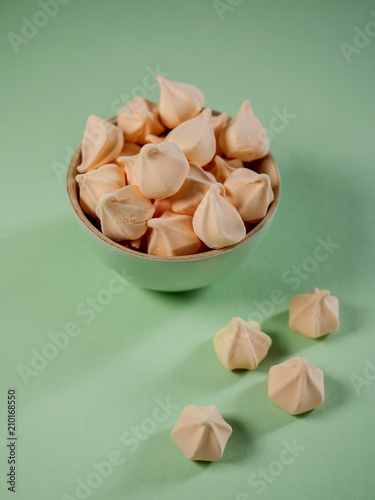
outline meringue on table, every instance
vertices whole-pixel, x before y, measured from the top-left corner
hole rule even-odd
[[[171,81],[159,75],[157,78],[160,88],[159,114],[163,124],[170,129],[174,128],[183,122],[192,118],[198,114],[202,109],[204,105],[204,97],[202,91],[193,85],[189,84]]]
[[[82,144],[82,159],[81,164],[77,166],[77,172],[83,173],[97,168],[105,164],[113,162],[119,155],[123,147],[124,142],[123,133],[121,129],[111,123],[92,114],[88,118]]]

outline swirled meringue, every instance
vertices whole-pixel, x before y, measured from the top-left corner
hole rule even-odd
[[[318,338],[337,330],[339,326],[339,302],[336,296],[331,296],[329,290],[320,290],[314,287],[309,293],[295,296],[290,300],[289,319],[289,324],[290,328],[310,338]]]
[[[269,370],[268,393],[270,399],[286,412],[293,415],[300,414],[320,406],[324,401],[324,375],[322,370],[315,366],[308,363],[306,359],[302,357],[294,357],[284,362],[273,366]]]
[[[146,136],[149,134],[159,135],[166,129],[161,123],[159,117],[158,104],[147,100],[141,96],[136,96],[132,99],[119,110],[117,114],[117,121],[118,125],[124,132],[125,141],[142,144],[146,144]]]
[[[236,207],[242,218],[246,222],[255,223],[261,220],[266,214],[269,206],[273,200],[274,196],[269,176],[265,174],[259,174],[247,168],[238,168],[230,175],[224,183],[227,199]]]
[[[162,214],[159,218],[153,218],[148,221],[148,226],[150,230],[148,234],[148,253],[152,255],[161,256],[176,256],[191,255],[197,253],[201,247],[201,243],[199,239],[194,233],[192,225],[192,217],[187,215],[176,214],[172,212],[168,211]]]
[[[209,108],[205,108],[200,114],[193,118],[184,122],[169,132],[166,139],[179,145],[189,161],[201,166],[207,165],[212,159],[215,154],[216,148],[216,141],[212,126],[211,111]]]
[[[112,164],[107,164],[96,169],[76,176],[76,180],[79,186],[79,198],[80,204],[84,212],[92,217],[96,217],[96,208],[101,196],[107,192],[119,189],[125,186],[125,176],[123,170],[118,165]]]
[[[137,179],[134,170],[134,166],[139,156],[139,154],[140,153],[129,156],[122,156],[118,158],[117,157],[117,162],[123,169],[125,173],[126,177],[126,182],[128,185],[135,184],[137,185]]]
[[[105,164],[111,163],[118,157],[122,149],[124,142],[123,133],[121,129],[111,123],[92,114],[88,118],[82,144],[82,162],[77,168],[78,173],[83,173],[97,168]]]
[[[159,75],[157,78],[160,88],[160,92],[159,113],[163,124],[170,129],[174,128],[183,122],[192,118],[200,112],[204,105],[204,97],[202,92],[196,87],[192,85],[169,80]]]
[[[172,212],[193,216],[197,207],[202,200],[209,187],[214,184],[216,184],[216,180],[212,174],[203,170],[201,167],[193,163],[189,163],[189,172],[182,186],[178,192],[170,198]]]
[[[183,410],[171,434],[172,439],[186,457],[191,460],[212,461],[219,460],[223,454],[228,440],[232,433],[232,427],[223,419],[215,405],[207,406],[199,406],[187,405]]]
[[[258,365],[267,355],[272,342],[271,338],[260,330],[260,324],[254,321],[245,321],[238,317],[234,317],[231,321],[228,326],[219,331],[214,338],[214,347],[217,355],[222,364],[229,370],[240,369],[255,370]]]
[[[221,133],[223,129],[227,123],[229,119],[229,117],[227,113],[223,113],[216,115],[212,115],[212,125],[216,141],[216,155],[222,155],[223,153],[219,145],[219,141]]]
[[[184,154],[178,145],[172,142],[165,142],[159,145],[146,144],[142,149],[134,165],[133,169],[137,179],[137,183],[142,194],[148,198],[155,199],[160,199],[169,197],[176,193],[181,187],[187,176],[189,171],[189,164]]]
[[[246,229],[240,215],[237,210],[223,195],[225,191],[221,184],[213,184],[207,191],[204,197],[195,212],[193,219],[193,227],[196,234],[209,248],[218,249],[235,244],[242,240],[246,234]]]
[[[222,130],[219,141],[220,146],[225,155],[229,158],[238,158],[246,162],[255,160],[264,157],[269,151],[270,145],[268,137],[262,125],[254,115],[249,101],[245,100],[236,116],[230,120],[226,126]]]
[[[154,215],[154,207],[149,199],[144,197],[136,185],[130,185],[122,188],[116,191],[104,194],[100,199],[96,209],[96,213],[101,223],[101,227],[103,234],[114,241],[135,240],[141,237],[147,230],[147,221]]]
[[[217,182],[223,184],[228,177],[238,168],[243,168],[243,161],[236,159],[228,160],[216,155],[210,164],[205,167],[205,170],[211,173],[215,178]]]

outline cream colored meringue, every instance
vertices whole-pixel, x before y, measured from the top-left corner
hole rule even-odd
[[[170,198],[171,204],[171,208],[173,212],[192,216],[194,215],[196,209],[210,186],[217,183],[214,177],[211,173],[205,171],[199,166],[193,163],[189,163],[189,172],[182,186],[178,192]]]
[[[261,124],[254,115],[249,101],[245,100],[236,116],[229,121],[222,131],[220,136],[219,145],[226,156],[230,158],[238,158],[245,162],[252,161],[265,156],[269,151],[270,146],[268,137],[264,129]]]
[[[112,164],[108,164],[100,167],[99,168],[76,176],[76,180],[79,186],[79,196],[80,204],[84,212],[89,216],[96,217],[96,208],[101,196],[107,192],[119,189],[125,186],[125,176],[123,170],[118,165]]]
[[[119,154],[119,157],[128,156],[132,156],[136,155],[140,152],[141,148],[138,144],[133,143],[129,142],[125,142],[122,149]]]
[[[153,204],[155,209],[154,218],[160,217],[163,213],[168,211],[172,211],[171,202],[171,198],[165,198],[158,200],[154,200]]]
[[[211,173],[215,178],[218,183],[224,183],[227,178],[238,168],[243,168],[243,161],[236,159],[228,160],[216,155],[213,160],[205,169],[207,171]]]
[[[142,149],[134,165],[133,169],[137,179],[137,183],[142,194],[148,198],[155,199],[160,199],[169,197],[176,193],[181,187],[187,176],[189,171],[189,164],[184,154],[178,145],[172,142],[165,142],[159,145],[146,144]]]
[[[187,405],[183,410],[171,434],[172,439],[181,450],[185,457],[191,460],[214,461],[219,460],[223,454],[228,440],[232,433],[232,427],[223,419],[215,405],[205,406],[199,406]]]
[[[154,215],[154,207],[149,199],[144,197],[136,185],[130,185],[122,188],[116,191],[104,194],[100,199],[96,211],[97,216],[100,220],[103,234],[114,241],[135,240],[141,237],[147,230],[147,221]]]
[[[277,169],[276,164],[271,154],[268,154],[268,155],[261,159],[257,162],[259,174],[266,174],[270,177],[272,190],[273,189],[275,189],[279,184],[279,178],[277,174]]]
[[[271,367],[269,372],[268,393],[271,400],[288,413],[294,415],[300,414],[320,406],[324,400],[324,375],[322,370],[315,366],[308,363],[304,357],[294,357],[284,362]]]
[[[223,153],[219,145],[219,141],[220,137],[222,131],[226,125],[229,119],[229,118],[228,114],[224,113],[222,113],[218,115],[212,115],[212,125],[215,137],[216,143],[216,155],[222,155]]]
[[[163,124],[167,127],[171,129],[177,126],[183,122],[192,118],[198,114],[202,109],[204,105],[204,97],[202,92],[196,87],[192,85],[169,80],[159,75],[157,78],[160,88],[160,92],[159,113]]]
[[[191,255],[197,253],[201,247],[201,242],[194,232],[192,225],[192,217],[187,215],[176,214],[170,211],[166,211],[158,218],[154,218],[148,221],[148,226],[150,230],[148,234],[148,254],[165,257],[168,256],[176,256]]]
[[[160,144],[164,142],[165,140],[165,136],[158,136],[150,134],[145,137],[146,143],[156,144]]]
[[[290,328],[302,334],[311,338],[318,338],[337,330],[339,326],[339,302],[336,296],[330,296],[329,290],[320,290],[314,287],[309,293],[295,296],[290,300],[289,319],[289,324]]]
[[[129,185],[133,184],[137,185],[137,178],[134,171],[134,166],[139,156],[139,152],[138,154],[133,154],[129,156],[121,156],[117,158],[117,162],[123,169],[125,173],[126,177],[126,183]]]
[[[95,169],[105,164],[109,164],[119,156],[124,143],[123,133],[121,129],[113,124],[94,115],[90,115],[87,121],[86,127],[82,143],[82,162],[77,168],[77,172],[82,173]]]
[[[125,139],[127,141],[142,144],[146,144],[146,136],[149,134],[160,135],[165,129],[159,118],[158,104],[147,100],[141,96],[136,96],[132,99],[119,110],[117,114],[117,122],[119,127],[123,130]]]
[[[166,139],[179,145],[189,161],[201,166],[207,165],[212,159],[216,150],[216,141],[212,126],[211,110],[207,108],[197,116],[184,122],[169,132]]]
[[[197,208],[193,218],[193,227],[196,234],[209,248],[218,249],[235,244],[242,240],[246,234],[246,228],[237,210],[224,196],[225,190],[221,184],[213,184],[207,191],[201,202]]]
[[[272,341],[270,337],[261,331],[260,324],[254,321],[245,321],[238,317],[234,317],[228,325],[217,333],[214,339],[214,345],[216,353],[220,361],[228,370],[241,369],[253,370],[257,368],[258,364],[267,356],[269,348],[271,347]]]
[[[250,223],[255,223],[261,220],[266,214],[269,206],[273,200],[274,196],[269,176],[265,174],[259,174],[247,168],[238,168],[230,175],[224,183],[227,198],[237,209],[244,221]]]

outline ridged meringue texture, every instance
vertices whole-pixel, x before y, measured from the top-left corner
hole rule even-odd
[[[212,115],[212,123],[213,131],[215,136],[216,144],[216,155],[221,155],[223,154],[219,145],[219,141],[221,133],[223,129],[227,123],[229,119],[229,118],[228,114],[224,113],[222,113],[218,115]]]
[[[122,188],[116,191],[105,194],[100,198],[96,211],[97,216],[100,220],[103,234],[114,241],[135,240],[141,237],[147,230],[147,221],[154,215],[154,207],[150,200],[144,197],[140,192],[137,186],[131,185]]]
[[[238,168],[230,175],[224,183],[227,198],[237,209],[244,221],[250,223],[255,223],[260,221],[266,214],[269,206],[275,197],[271,186],[271,182],[269,176],[265,174],[259,174],[247,168]]]
[[[160,93],[159,112],[162,123],[170,129],[174,128],[183,122],[192,118],[198,114],[202,109],[204,105],[204,96],[200,89],[190,84],[171,81],[159,75],[157,78],[160,88]]]
[[[211,161],[215,154],[216,150],[216,141],[212,125],[212,117],[211,110],[207,108],[200,113],[200,114],[193,118],[184,122],[169,132],[166,139],[179,145],[189,161],[201,166],[207,165]]]
[[[193,163],[189,163],[189,172],[182,186],[178,192],[170,198],[172,212],[193,216],[199,204],[202,200],[205,194],[211,185],[216,184],[216,178],[210,173],[205,171],[199,166]]]
[[[269,153],[270,145],[268,137],[262,125],[254,115],[249,101],[245,100],[236,116],[230,120],[226,126],[222,130],[219,141],[220,148],[228,158],[238,158],[246,162],[252,161],[263,157]]]
[[[123,133],[121,129],[113,124],[94,115],[90,115],[87,121],[86,127],[82,143],[82,160],[81,164],[77,166],[77,172],[83,173],[97,168],[105,164],[113,162],[119,155],[122,149],[124,142]]]
[[[269,372],[268,393],[270,399],[286,412],[292,415],[297,415],[313,409],[321,405],[324,400],[324,375],[322,370],[315,366],[308,363],[306,359],[302,357],[294,357],[280,364],[272,366]]]
[[[217,333],[214,339],[214,347],[217,355],[222,364],[229,370],[240,369],[252,370],[256,369],[258,365],[267,355],[272,344],[272,340],[268,335],[261,331],[260,324],[254,321],[245,321],[238,317],[234,317],[228,325]]]
[[[190,255],[197,253],[201,247],[201,242],[194,232],[192,225],[192,217],[187,215],[176,214],[170,211],[166,211],[158,218],[154,218],[148,221],[148,226],[150,230],[148,234],[148,253],[155,256],[168,257]]]
[[[147,143],[146,136],[150,134],[157,135],[161,134],[165,129],[159,118],[158,104],[147,100],[141,96],[136,96],[122,107],[117,114],[117,120],[118,126],[123,130],[125,139],[127,141],[135,143],[143,144]]]
[[[89,216],[96,217],[96,213],[95,211],[101,196],[107,192],[119,189],[125,186],[125,175],[122,169],[117,164],[108,164],[100,167],[99,168],[76,176],[76,180],[79,186],[79,196],[80,204],[84,212]]]
[[[181,187],[187,176],[189,171],[189,164],[184,154],[179,146],[175,143],[166,141],[159,145],[146,144],[142,149],[134,165],[133,169],[137,179],[137,183],[141,192],[145,197],[153,199],[160,199],[169,197],[176,193]]]
[[[205,169],[207,171],[211,173],[215,177],[217,182],[223,184],[228,177],[238,168],[243,168],[243,161],[236,159],[228,160],[216,155],[212,161]]]
[[[134,166],[139,156],[139,152],[138,154],[132,154],[128,156],[121,156],[117,158],[117,162],[122,168],[125,173],[126,177],[126,182],[128,185],[135,184],[137,185],[137,178],[134,171]]]
[[[191,460],[212,461],[217,461],[222,457],[228,440],[232,433],[232,427],[223,419],[215,405],[205,406],[199,406],[187,405],[183,410],[171,434],[172,439],[186,457]]]
[[[193,227],[196,234],[209,248],[218,249],[235,244],[242,240],[246,234],[246,228],[242,219],[236,208],[223,196],[225,190],[221,184],[213,184],[207,191],[201,202],[196,209],[193,219]]]
[[[336,296],[331,296],[329,290],[320,290],[314,287],[309,293],[295,296],[290,300],[289,317],[289,324],[290,328],[310,338],[318,338],[337,330],[339,327],[339,302]]]

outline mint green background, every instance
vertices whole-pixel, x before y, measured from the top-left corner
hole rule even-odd
[[[10,386],[18,390],[18,489],[13,498],[28,500],[75,498],[76,478],[84,480],[94,471],[92,463],[105,461],[117,449],[125,460],[91,495],[92,499],[298,499],[374,499],[374,403],[375,381],[366,380],[357,392],[353,386],[352,375],[364,377],[365,359],[375,364],[374,307],[374,138],[375,38],[347,63],[338,44],[353,43],[355,25],[362,29],[372,18],[373,1],[243,1],[220,20],[211,1],[116,1],[72,0],[15,55],[6,33],[21,33],[23,15],[30,19],[40,8],[35,1],[2,1],[0,6],[2,87],[0,221],[1,292],[0,405],[0,498],[12,498],[5,488],[6,391]],[[250,97],[256,114],[267,127],[277,108],[297,116],[272,139],[272,151],[282,171],[282,195],[278,214],[263,243],[246,264],[216,284],[196,292],[171,295],[147,291],[129,284],[88,324],[76,308],[105,289],[113,276],[88,247],[76,224],[66,196],[64,182],[56,174],[56,164],[62,168],[80,140],[88,113],[107,118],[113,115],[112,103],[142,83],[148,67],[159,68],[173,80],[195,83],[204,91],[207,106],[234,114],[244,99]],[[273,289],[281,289],[284,299],[261,324],[274,340],[269,356],[255,372],[229,373],[217,361],[212,345],[213,335],[236,315],[250,320],[258,302],[269,300]],[[170,439],[170,432],[185,404],[215,404],[234,429],[222,461],[206,465],[187,461]],[[267,398],[267,375],[269,366],[299,354],[325,371],[325,405],[302,417],[292,417],[281,410]],[[318,342],[292,332],[287,325],[288,299],[315,286],[329,289],[340,298],[341,324],[339,331]],[[71,320],[78,324],[82,332],[25,386],[19,374],[19,364],[31,366],[31,349],[39,351]],[[177,407],[135,451],[120,441],[123,434],[152,416],[157,399],[169,399]],[[292,290],[282,274],[313,255],[318,238],[328,238],[341,246]],[[279,458],[285,440],[291,444],[294,438],[303,449],[293,463],[286,465],[260,495],[247,481],[250,476]],[[148,99],[158,100],[158,89],[147,92]]]

